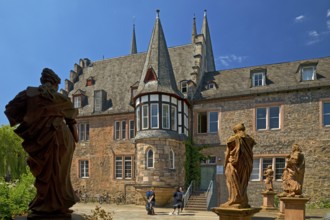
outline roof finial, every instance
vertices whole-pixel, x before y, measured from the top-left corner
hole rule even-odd
[[[156,11],[157,15],[156,13],[156,18],[160,18],[159,17],[160,10],[158,8]]]
[[[206,17],[207,11],[205,8],[204,13],[204,17]]]

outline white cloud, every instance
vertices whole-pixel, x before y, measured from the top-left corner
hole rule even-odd
[[[298,22],[296,23],[301,22],[305,19],[305,16],[304,15],[300,15],[300,16],[295,17],[295,22]]]
[[[319,37],[319,33],[318,32],[314,30],[315,31],[310,31],[308,34],[310,37],[317,38]]]
[[[330,9],[328,9],[327,12],[327,17],[330,17]]]
[[[308,34],[309,38],[307,42],[307,45],[312,45],[318,43],[320,40],[320,35],[317,31],[313,30],[314,31],[309,31]]]
[[[241,63],[248,57],[244,56],[239,56],[232,54],[231,55],[221,56],[220,56],[215,60],[220,62],[222,66],[226,67],[230,66],[231,63]]]

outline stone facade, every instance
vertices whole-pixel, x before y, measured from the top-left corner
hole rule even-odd
[[[173,188],[179,185],[184,185],[185,140],[190,137],[195,145],[206,147],[202,150],[204,155],[210,156],[214,159],[201,165],[204,180],[203,184],[207,186],[211,179],[214,183],[214,206],[227,200],[227,191],[223,170],[226,141],[233,133],[232,126],[238,123],[244,123],[248,134],[254,138],[257,144],[254,148],[254,168],[248,189],[250,204],[254,206],[262,206],[262,192],[265,187],[262,176],[263,165],[272,164],[275,170],[274,191],[280,192],[281,184],[280,175],[285,163],[285,158],[290,152],[292,144],[296,143],[302,148],[306,162],[305,180],[302,192],[312,198],[310,203],[316,203],[330,197],[329,176],[326,169],[330,166],[330,125],[323,123],[325,116],[323,107],[330,102],[330,57],[321,58],[225,70],[215,71],[210,33],[205,13],[201,35],[197,33],[194,19],[191,44],[168,48],[158,15],[150,46],[156,52],[149,49],[147,53],[136,53],[121,57],[107,59],[93,62],[86,58],[79,61],[70,73],[70,79],[66,81],[64,93],[71,97],[79,111],[78,124],[81,138],[77,145],[72,164],[72,181],[75,189],[85,191],[91,196],[107,192],[113,196],[119,193],[125,194],[127,203],[143,204],[144,191],[138,191],[136,187],[164,187]],[[138,106],[149,105],[158,103],[158,116],[162,114],[161,106],[165,103],[163,98],[169,96],[166,105],[177,107],[177,111],[173,111],[177,116],[177,128],[161,129],[162,121],[158,118],[160,126],[156,129],[149,127],[142,131],[136,128],[137,122],[141,127],[141,113],[137,111]],[[267,112],[267,127],[270,120],[278,121],[278,126],[273,129],[257,129],[258,108]],[[153,149],[154,167],[146,167],[148,149]],[[175,168],[169,168],[169,156],[172,150],[175,156]],[[304,80],[303,71],[305,67],[312,69],[312,77]],[[268,114],[274,106],[278,111],[272,119]],[[255,73],[262,77],[255,86]],[[144,116],[151,121],[149,113]],[[131,122],[134,126],[132,131]]]

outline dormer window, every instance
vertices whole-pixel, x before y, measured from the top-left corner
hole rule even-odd
[[[265,71],[260,71],[252,73],[252,85],[253,87],[264,86],[266,85],[266,76]]]
[[[103,90],[98,90],[94,91],[94,112],[100,112],[104,110],[106,106],[106,92]]]
[[[216,87],[216,83],[213,81],[209,81],[206,86],[206,89],[215,89]]]
[[[85,96],[85,92],[79,89],[72,95],[73,100],[74,108],[81,108],[85,106],[83,105],[85,105],[87,101],[87,97]]]
[[[86,81],[86,86],[91,86],[95,84],[95,81],[93,77],[89,77]]]
[[[147,72],[144,80],[144,83],[148,83],[148,82],[157,80],[157,76],[156,76],[155,72],[152,67],[150,67]]]
[[[314,65],[310,66],[305,66],[301,67],[301,77],[302,81],[315,80],[316,78],[316,66]]]
[[[180,84],[181,92],[183,93],[187,93],[188,89],[188,81],[184,80],[186,81],[182,81]]]

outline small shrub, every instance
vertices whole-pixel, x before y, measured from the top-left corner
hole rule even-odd
[[[92,214],[93,215],[84,215],[85,220],[113,220],[113,216],[112,218],[113,212],[107,212],[99,206],[96,206],[94,210],[91,210]]]

